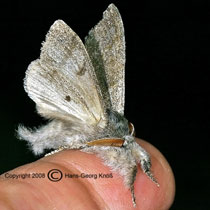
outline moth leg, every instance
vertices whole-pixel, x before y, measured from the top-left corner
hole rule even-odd
[[[156,179],[153,175],[150,169],[151,167],[151,162],[149,161],[142,160],[140,161],[141,167],[142,169],[145,174],[159,187],[160,186],[157,180]]]
[[[134,190],[134,183],[136,176],[137,171],[137,167],[135,167],[131,173],[133,173],[131,175],[132,179],[131,177],[130,189],[132,198],[132,202],[134,207],[136,206],[136,200]]]
[[[151,163],[150,156],[139,144],[135,143],[134,144],[132,150],[132,151],[137,162],[140,163],[141,167],[141,168],[146,175],[159,187],[159,184],[155,177],[153,175],[150,169],[151,169]]]
[[[111,168],[111,170],[120,174],[123,178],[125,186],[131,191],[132,200],[133,206],[137,206],[136,205],[134,190],[134,182],[136,177],[137,169],[136,161],[132,154],[130,149],[126,149],[122,147],[100,146],[90,146],[92,147],[87,147],[82,150],[84,152],[96,154],[103,160],[104,164]]]

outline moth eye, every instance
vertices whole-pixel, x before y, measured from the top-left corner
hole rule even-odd
[[[65,100],[69,102],[71,99],[69,95],[68,94],[65,98]]]
[[[135,136],[135,130],[134,126],[130,121],[128,124],[129,129],[129,133],[131,136]]]

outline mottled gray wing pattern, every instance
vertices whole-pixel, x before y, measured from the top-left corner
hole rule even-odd
[[[85,43],[86,48],[91,59],[99,81],[100,81],[101,88],[103,93],[103,97],[107,104],[107,108],[111,104],[112,109],[122,114],[124,113],[124,80],[125,72],[124,74],[125,62],[125,46],[124,29],[122,20],[119,12],[117,8],[112,4],[111,4],[103,14],[103,19],[91,30],[86,38]]]
[[[43,116],[49,118],[61,118],[65,120],[79,120],[90,125],[94,124],[95,125],[100,122],[105,122],[105,115],[104,106],[101,94],[93,68],[91,61],[83,44],[79,37],[74,33],[70,27],[60,20],[57,20],[51,27],[46,37],[46,40],[43,44],[41,51],[40,59],[34,61],[30,64],[26,73],[25,84],[25,89],[29,96],[36,103],[38,112]]]

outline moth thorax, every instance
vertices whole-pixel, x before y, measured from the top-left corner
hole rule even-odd
[[[112,130],[116,132],[116,134],[119,134],[120,136],[129,135],[129,128],[127,119],[125,117],[119,113],[115,111],[111,110],[107,110],[108,117],[109,121],[109,125]]]

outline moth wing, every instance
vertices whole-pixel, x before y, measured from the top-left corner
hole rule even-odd
[[[25,83],[25,89],[31,99],[36,103],[38,112],[41,115],[47,118],[54,118],[68,120],[76,120],[81,121],[90,125],[105,121],[106,116],[104,110],[103,100],[101,100],[100,91],[92,64],[88,54],[81,40],[72,29],[61,20],[57,20],[51,27],[46,37],[41,50],[40,59],[33,61],[29,66],[26,72]]]
[[[122,20],[119,12],[117,8],[112,4],[110,4],[106,11],[103,14],[103,19],[91,30],[86,38],[85,43],[86,48],[91,59],[95,70],[99,80],[103,80],[104,77],[107,80],[100,82],[101,86],[101,89],[106,91],[109,95],[111,105],[112,109],[124,115],[124,103],[125,87],[124,83],[125,71],[125,46],[124,29]],[[104,94],[103,96],[106,102],[107,100],[108,96]]]

